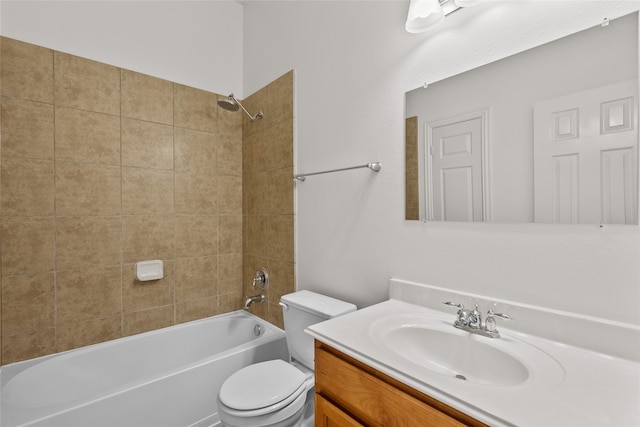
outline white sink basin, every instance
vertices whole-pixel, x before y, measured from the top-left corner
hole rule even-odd
[[[370,326],[371,339],[382,349],[402,363],[412,364],[413,368],[432,372],[459,381],[492,386],[513,386],[534,381],[544,381],[547,385],[560,383],[564,375],[561,367],[553,358],[536,348],[512,337],[504,334],[499,338],[489,338],[459,330],[453,327],[451,321],[435,317],[416,315],[394,315],[380,318]]]

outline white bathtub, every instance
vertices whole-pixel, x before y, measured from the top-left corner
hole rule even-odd
[[[223,381],[236,370],[251,363],[278,358],[287,360],[288,356],[284,331],[246,312],[238,311],[52,355],[4,366],[0,370],[0,427],[30,426],[91,427],[141,427],[182,426],[201,427],[218,425],[216,395]],[[259,336],[254,332],[257,327],[260,331]]]

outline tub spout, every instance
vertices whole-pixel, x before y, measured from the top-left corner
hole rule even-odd
[[[243,307],[245,310],[249,308],[252,304],[265,301],[265,296],[264,294],[260,294],[258,295],[250,296],[245,299],[244,307]]]

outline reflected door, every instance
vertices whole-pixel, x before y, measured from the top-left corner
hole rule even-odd
[[[582,223],[637,224],[637,147],[638,143],[637,120],[637,81],[629,81],[538,102],[534,106],[534,205],[536,222],[563,223],[567,224]]]
[[[483,181],[482,177],[483,118],[480,114],[471,118],[446,120],[434,125],[429,125],[426,133],[428,137],[427,144],[428,164],[430,172],[427,176],[427,186],[430,190],[429,205],[429,218],[434,220],[457,221],[483,221]]]

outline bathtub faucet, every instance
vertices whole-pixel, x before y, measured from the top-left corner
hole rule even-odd
[[[260,303],[265,301],[265,296],[264,294],[260,294],[258,295],[250,296],[245,299],[244,307],[243,307],[245,310],[249,308],[252,304],[260,302]]]

